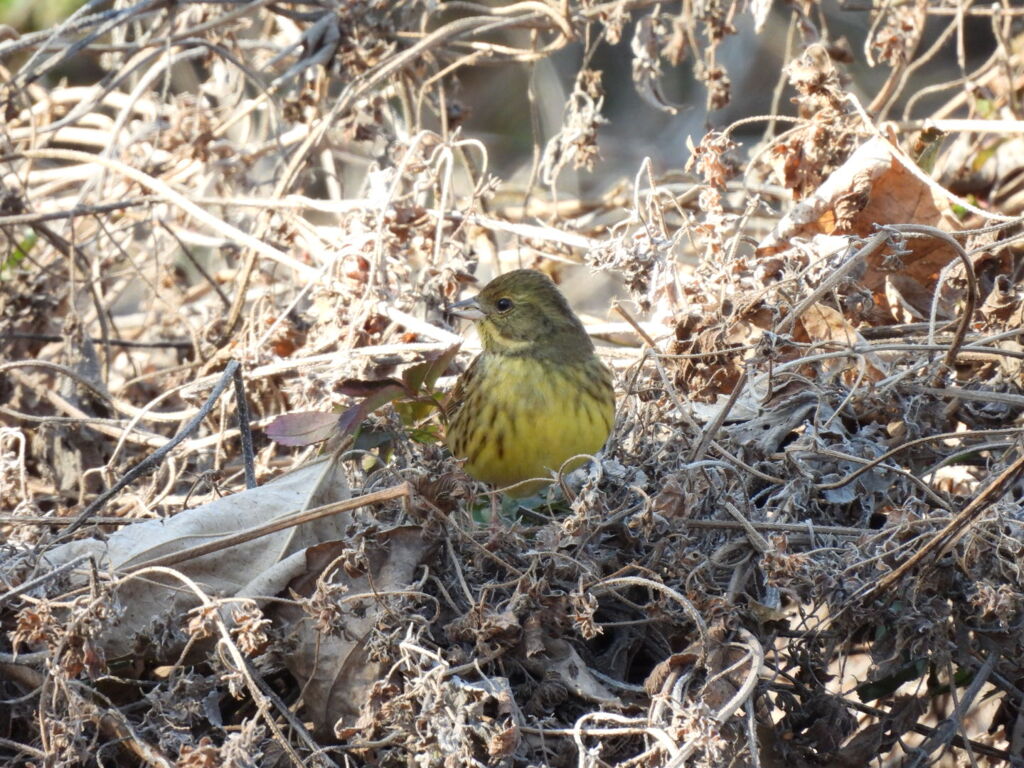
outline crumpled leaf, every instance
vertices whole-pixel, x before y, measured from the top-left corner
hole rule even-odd
[[[757,455],[769,455],[778,449],[784,439],[807,420],[819,405],[815,392],[804,390],[785,397],[780,397],[765,404],[761,414],[755,418],[725,428],[733,441],[753,449]]]
[[[834,342],[839,348],[859,346],[866,347],[867,343],[863,337],[845,318],[837,309],[818,302],[809,307],[799,318],[797,329],[803,329],[804,335],[797,333],[793,335],[797,341],[826,342]],[[888,368],[877,354],[870,352],[863,352],[855,356],[839,356],[828,359],[821,363],[823,369],[830,373],[844,373],[843,380],[850,384],[854,383],[860,370],[868,381],[877,381],[885,377]]]
[[[866,237],[874,233],[880,224],[914,224],[932,226],[947,232],[956,232],[960,227],[949,200],[909,170],[886,140],[876,137],[864,143],[808,197],[795,205],[758,246],[758,256],[763,258],[784,250],[796,238],[810,238],[820,233],[850,234]],[[881,309],[889,308],[890,302],[885,290],[887,278],[894,271],[913,282],[930,295],[942,269],[956,258],[955,252],[943,241],[933,238],[916,238],[907,241],[908,253],[900,257],[898,266],[893,267],[891,255],[885,252],[874,254],[867,259],[867,267],[859,281],[870,291]],[[909,284],[903,283],[902,293],[913,292]]]
[[[637,22],[634,35],[631,41],[631,50],[633,54],[632,77],[637,92],[651,107],[670,114],[677,114],[678,108],[669,102],[664,93],[660,81],[662,74],[660,60],[662,48],[666,46],[665,40],[672,40],[672,31],[666,21],[658,17],[652,15],[643,17]]]
[[[585,700],[594,702],[604,706],[622,707],[622,702],[602,683],[591,672],[572,644],[565,640],[551,637],[544,637],[545,652],[543,659],[547,670],[553,671],[572,694]]]
[[[418,526],[406,526],[375,534],[371,543],[361,554],[365,555],[365,571],[360,575],[347,573],[344,568],[333,569],[330,580],[333,589],[341,593],[342,623],[335,634],[326,635],[318,630],[314,619],[297,604],[286,603],[275,606],[269,613],[288,635],[293,651],[284,660],[286,666],[301,684],[305,719],[313,722],[315,731],[322,735],[343,735],[354,726],[373,685],[385,677],[386,666],[371,658],[367,642],[383,610],[391,610],[386,603],[389,595],[407,590],[416,570],[433,549]],[[351,545],[348,541],[331,541],[305,551],[305,569],[290,585],[291,592],[307,597],[312,594],[317,580],[327,568],[331,568]]]

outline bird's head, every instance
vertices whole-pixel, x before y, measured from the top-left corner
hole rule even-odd
[[[521,269],[506,273],[490,281],[477,296],[454,304],[449,308],[453,314],[473,320],[476,324],[485,351],[498,354],[538,356],[564,360],[585,357],[593,352],[593,345],[581,323],[551,279],[541,271]]]

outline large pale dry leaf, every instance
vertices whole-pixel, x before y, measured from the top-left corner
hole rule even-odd
[[[342,469],[330,459],[308,464],[265,485],[216,500],[208,504],[184,511],[166,520],[146,521],[123,527],[105,541],[85,538],[56,548],[46,557],[56,567],[84,554],[92,556],[102,572],[135,568],[151,560],[223,538],[302,510],[349,497]],[[343,513],[276,532],[230,548],[179,563],[173,567],[193,580],[211,597],[271,595],[281,590],[305,565],[289,557],[323,541],[339,539],[352,517]],[[198,604],[197,596],[182,587],[181,581],[148,576],[126,579],[115,592],[121,610],[113,614],[99,641],[109,659],[131,653],[139,636],[158,623],[169,621],[181,628],[186,612]],[[172,658],[180,648],[164,646],[158,649],[161,658]]]

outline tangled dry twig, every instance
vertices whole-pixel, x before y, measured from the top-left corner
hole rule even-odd
[[[636,109],[679,117],[672,78],[687,63],[715,110],[765,80],[723,64],[743,25],[728,4],[388,2],[142,2],[89,3],[53,28],[1,39],[0,330],[5,359],[0,365],[0,700],[0,760],[9,765],[590,765],[656,766],[924,764],[950,749],[993,764],[1024,760],[1019,625],[1024,611],[1022,465],[1024,281],[1020,247],[1021,55],[1011,39],[1017,8],[933,2],[874,9],[861,58],[889,69],[865,107],[852,95],[858,58],[813,4],[794,7],[771,115],[745,117],[691,144],[685,173],[605,148]],[[477,522],[491,502],[465,477],[409,402],[382,409],[322,469],[305,452],[263,442],[245,459],[230,397],[216,397],[239,367],[254,429],[284,412],[349,408],[355,384],[392,377],[460,341],[445,309],[478,272],[515,266],[547,269],[593,311],[616,293],[624,323],[587,319],[621,390],[615,434],[595,463],[498,526]],[[619,80],[606,52],[628,37],[634,66]],[[580,57],[552,110],[556,66]],[[784,19],[754,2],[756,34]],[[795,114],[778,113],[788,83]],[[615,107],[634,88],[641,106]],[[523,95],[522,124],[507,104]],[[968,34],[983,16],[988,36]]]

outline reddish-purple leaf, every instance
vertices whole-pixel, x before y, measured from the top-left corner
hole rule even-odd
[[[392,401],[405,394],[405,386],[393,379],[384,381],[389,382],[388,386],[378,389],[372,394],[342,413],[338,421],[338,429],[343,434],[348,434],[354,432],[362,421],[371,413],[387,403]]]
[[[402,383],[393,378],[374,380],[345,379],[338,383],[334,389],[343,394],[358,398],[368,398],[380,391],[396,385],[401,387]]]
[[[339,414],[320,412],[294,412],[279,416],[265,428],[265,433],[273,440],[281,444],[291,446],[307,446],[327,439],[337,427],[339,423]]]

